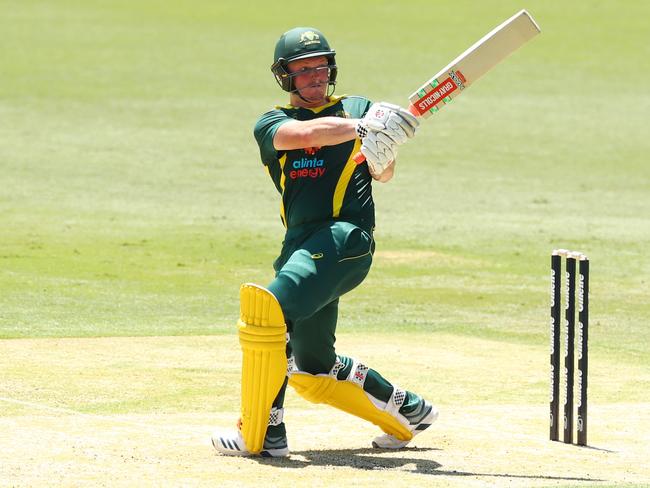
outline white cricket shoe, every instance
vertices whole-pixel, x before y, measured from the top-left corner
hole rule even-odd
[[[225,455],[236,456],[250,456],[255,455],[248,451],[246,447],[240,430],[235,430],[215,431],[211,437],[212,444],[217,451]],[[265,438],[263,448],[259,455],[262,457],[286,457],[289,453],[286,436],[280,436],[276,438],[267,435]]]
[[[414,437],[425,430],[437,419],[439,412],[433,405],[423,399],[420,406],[413,412],[409,414],[403,415],[410,423],[409,429],[413,434]],[[372,443],[373,448],[388,449],[401,449],[410,443],[413,439],[405,441],[397,439],[394,435],[384,434],[375,438]]]

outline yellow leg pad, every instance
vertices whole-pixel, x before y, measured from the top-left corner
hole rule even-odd
[[[381,428],[384,432],[392,435],[401,440],[409,440],[414,436],[402,423],[389,413],[378,408],[373,403],[365,392],[360,386],[349,381],[335,379],[329,376],[317,376],[304,373],[293,373],[289,379],[289,384],[304,398],[314,403],[325,403],[346,412],[371,422]]]
[[[240,290],[240,318],[238,322],[239,339],[243,355],[241,385],[241,432],[247,448],[251,453],[259,453],[262,449],[272,404],[281,388],[287,373],[286,342],[286,327],[281,307],[273,294],[264,288],[253,284],[243,284]]]

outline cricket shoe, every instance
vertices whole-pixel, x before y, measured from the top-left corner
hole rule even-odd
[[[258,455],[262,457],[284,457],[288,456],[289,452],[286,435],[276,436],[272,436],[267,433],[265,437],[263,447],[259,454],[254,454],[248,451],[246,447],[240,429],[235,430],[215,431],[211,438],[212,444],[217,451],[224,455],[237,456],[251,456]]]
[[[435,407],[425,400],[423,398],[420,403],[412,413],[400,413],[409,423],[409,429],[413,434],[414,437],[428,428],[437,419],[439,412]],[[400,449],[409,444],[413,438],[405,441],[398,439],[394,436],[389,434],[384,434],[375,438],[372,443],[373,448],[388,449]]]

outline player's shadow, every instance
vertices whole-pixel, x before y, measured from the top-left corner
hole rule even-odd
[[[466,477],[508,478],[517,479],[545,480],[567,482],[601,482],[606,480],[592,478],[543,475],[529,475],[502,473],[488,473],[440,469],[443,465],[433,460],[410,456],[409,453],[422,453],[428,451],[437,451],[441,449],[409,447],[397,451],[371,448],[349,449],[336,449],[292,451],[290,456],[286,458],[264,458],[258,457],[250,458],[262,464],[273,465],[284,468],[303,468],[311,466],[336,467],[346,467],[363,470],[377,470],[400,469],[421,474]]]

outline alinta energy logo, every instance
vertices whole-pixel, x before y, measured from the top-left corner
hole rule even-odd
[[[322,177],[325,173],[326,170],[324,160],[315,156],[312,158],[301,158],[292,162],[291,170],[288,176],[294,180],[302,178],[309,178],[316,179]]]

